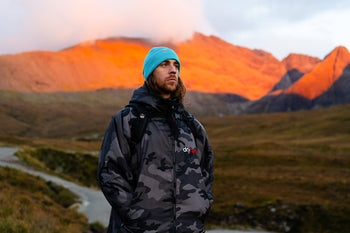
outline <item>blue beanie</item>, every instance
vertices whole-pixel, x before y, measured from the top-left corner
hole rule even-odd
[[[166,60],[172,59],[176,60],[179,64],[179,73],[180,71],[180,63],[179,59],[177,55],[172,49],[165,47],[153,47],[148,53],[146,57],[145,58],[143,68],[143,75],[146,81],[151,73],[152,73],[154,69],[156,69],[159,64]]]

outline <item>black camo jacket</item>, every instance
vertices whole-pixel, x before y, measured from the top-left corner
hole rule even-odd
[[[194,233],[203,231],[205,217],[213,201],[211,188],[213,181],[213,152],[203,126],[195,119],[195,125],[198,131],[196,140],[188,125],[180,118],[172,117],[181,114],[184,109],[183,105],[175,102],[168,101],[150,94],[145,84],[135,91],[131,100],[152,107],[154,111],[158,111],[172,118],[175,124],[169,122],[168,117],[152,117],[140,142],[134,145],[131,140],[131,124],[137,115],[130,107],[124,108],[113,117],[106,131],[100,153],[98,168],[98,180],[101,188],[112,209],[108,231],[109,233],[122,232],[145,232],[150,233],[189,232]]]

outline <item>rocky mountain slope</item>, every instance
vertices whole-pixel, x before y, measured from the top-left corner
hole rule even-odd
[[[291,80],[295,79],[293,84],[289,85],[280,85],[280,89],[271,92],[259,100],[252,102],[248,108],[248,112],[277,112],[304,109],[309,109],[319,107],[323,107],[340,104],[348,103],[350,99],[350,75],[349,71],[350,67],[350,54],[346,47],[338,47],[329,54],[313,68],[311,72],[303,74],[298,70],[287,71]]]
[[[165,45],[174,49],[179,55],[182,67],[180,75],[184,81],[188,90],[200,93],[220,94],[220,99],[229,104],[230,113],[285,111],[326,106],[348,102],[349,85],[349,73],[346,68],[350,63],[350,53],[345,47],[339,46],[332,51],[322,60],[317,58],[299,54],[291,54],[280,62],[267,51],[246,48],[228,43],[214,36],[207,36],[197,33],[189,41],[174,45],[170,44]],[[143,83],[142,70],[143,60],[149,49],[156,45],[142,39],[118,38],[112,38],[78,44],[72,47],[56,52],[40,51],[0,56],[0,90],[7,90],[19,92],[60,92],[92,91],[105,88],[114,89],[125,88],[134,89]],[[201,100],[197,97],[194,105],[202,105]]]

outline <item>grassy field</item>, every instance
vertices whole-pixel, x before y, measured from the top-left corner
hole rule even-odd
[[[350,109],[348,105],[333,108],[285,113],[232,116],[221,118],[207,118],[202,121],[206,128],[215,152],[215,182],[213,188],[215,199],[212,215],[215,223],[227,226],[235,224],[251,225],[282,232],[350,232]]]
[[[265,229],[277,232],[350,232],[350,104],[324,109],[270,114],[237,115],[222,117],[200,118],[206,129],[215,153],[214,168],[215,181],[213,187],[215,201],[208,222],[208,227],[221,227],[232,228],[249,227]],[[49,110],[56,113],[45,120],[43,116],[39,120],[35,118],[35,112],[31,113],[34,124],[25,123],[27,132],[22,128],[16,132],[14,123],[10,134],[0,133],[0,145],[15,145],[23,147],[22,155],[29,161],[42,169],[48,169],[52,172],[63,171],[71,169],[62,165],[59,169],[54,165],[55,155],[61,157],[69,156],[70,164],[78,163],[81,156],[94,155],[92,161],[96,161],[103,133],[112,113],[112,109],[105,109],[96,114],[97,106],[88,107],[77,105],[64,110],[60,104],[55,110],[43,108],[36,110],[43,114]],[[87,175],[64,172],[69,178],[81,183],[87,182],[78,178]],[[68,123],[58,127],[57,120],[62,116]],[[93,166],[89,163],[80,165],[86,166],[93,174]],[[12,118],[24,122],[18,115],[12,112]],[[46,122],[43,129],[38,128],[42,122]],[[51,156],[44,156],[48,151],[52,151]],[[9,119],[3,112],[3,121]],[[55,134],[45,134],[45,132],[55,132]],[[85,123],[81,123],[81,118]]]

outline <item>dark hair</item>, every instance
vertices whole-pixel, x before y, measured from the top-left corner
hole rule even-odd
[[[178,83],[176,89],[172,94],[171,92],[171,98],[177,98],[181,104],[182,102],[183,104],[183,100],[186,93],[186,88],[183,83],[183,82],[179,76],[178,81]],[[146,82],[147,87],[151,90],[155,92],[160,93],[159,88],[156,83],[153,77],[153,74],[151,74],[148,78]]]

